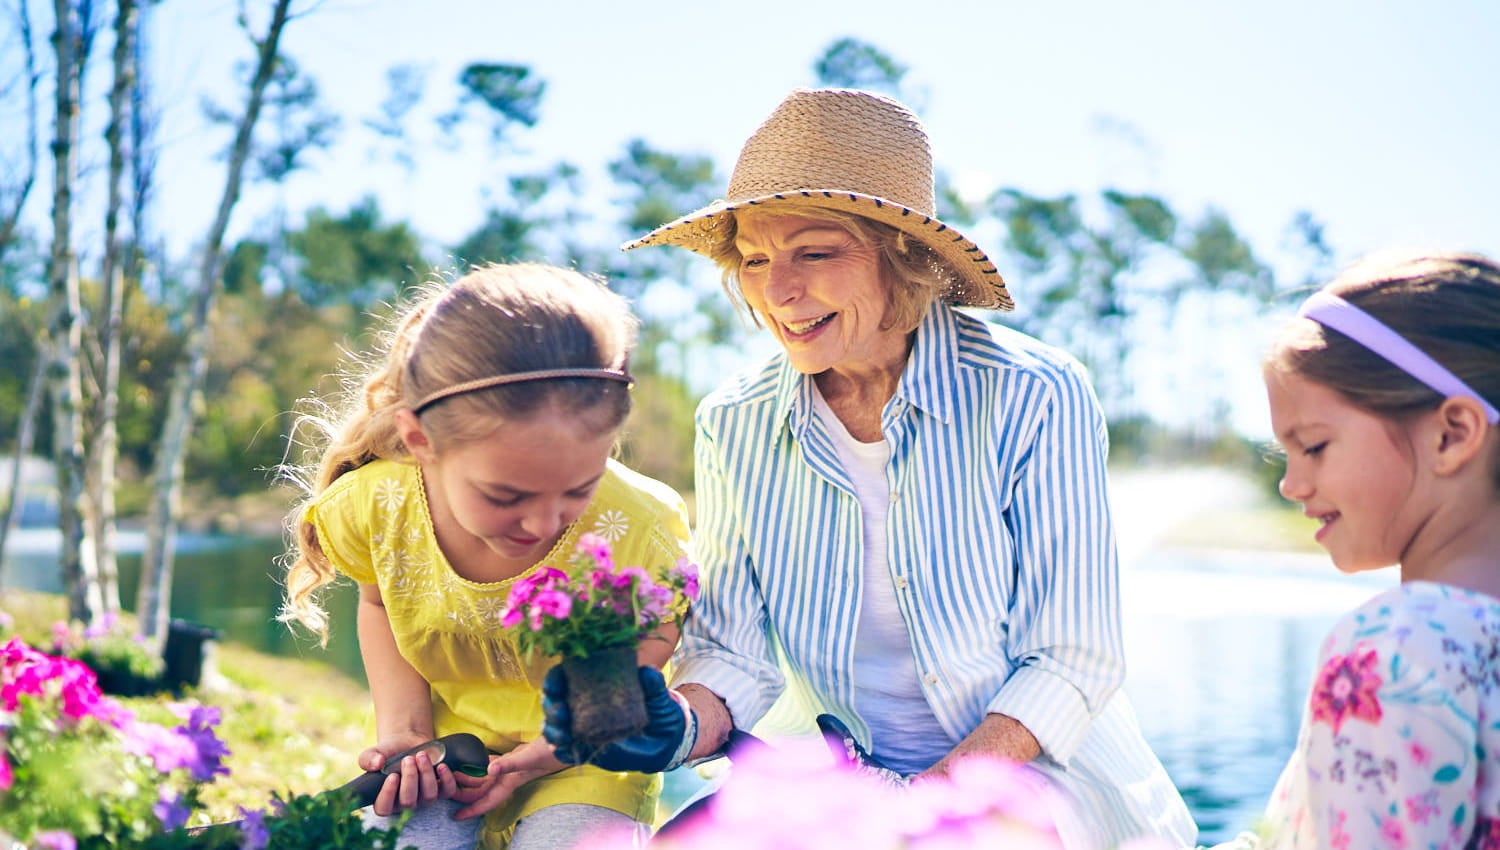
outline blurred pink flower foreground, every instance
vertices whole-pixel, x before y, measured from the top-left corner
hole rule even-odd
[[[680,831],[654,840],[651,847],[666,850],[709,848],[716,850],[824,850],[841,847],[869,850],[973,850],[997,848],[1008,850],[1062,850],[1052,818],[1064,811],[1062,803],[1037,776],[1009,762],[975,757],[958,762],[947,780],[921,781],[902,789],[835,764],[820,740],[796,739],[750,753],[736,760],[709,813]],[[632,846],[627,838],[601,838],[586,850],[620,850]]]

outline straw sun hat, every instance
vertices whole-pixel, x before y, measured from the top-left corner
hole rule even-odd
[[[935,217],[934,173],[928,135],[916,116],[900,102],[873,93],[847,89],[795,89],[745,142],[730,180],[726,197],[621,246],[625,250],[651,245],[675,245],[710,256],[729,212],[751,206],[769,204],[820,207],[848,212],[890,225],[930,246],[958,277],[946,299],[955,304],[1003,310],[1014,309],[1012,300],[994,264],[976,244]]]

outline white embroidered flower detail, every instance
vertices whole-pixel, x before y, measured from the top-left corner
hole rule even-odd
[[[381,481],[375,488],[375,499],[382,509],[388,511],[393,511],[398,509],[403,505],[406,498],[406,492],[398,479],[389,478]]]
[[[627,533],[629,522],[623,512],[616,510],[609,510],[600,514],[593,529],[593,533],[597,534],[612,543],[617,541]]]

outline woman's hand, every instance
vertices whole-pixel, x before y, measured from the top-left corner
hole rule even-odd
[[[457,776],[458,791],[450,795],[455,800],[469,804],[454,813],[455,819],[461,820],[486,814],[506,802],[520,787],[533,780],[557,771],[567,766],[554,757],[553,748],[545,739],[539,737],[503,755],[491,756],[486,777]]]
[[[386,816],[432,802],[438,799],[454,796],[459,790],[453,772],[445,765],[435,765],[426,749],[402,758],[399,767],[393,764],[373,804],[375,815]],[[361,752],[358,759],[361,769],[368,771],[379,771],[385,768],[388,759],[431,739],[431,735],[405,733],[380,740],[376,745]]]

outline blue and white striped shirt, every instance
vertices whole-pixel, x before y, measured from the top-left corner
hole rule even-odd
[[[1113,843],[1146,834],[1165,835],[1191,845],[1196,833],[1182,800],[1143,739],[1119,688],[1124,676],[1114,539],[1106,493],[1106,430],[1096,398],[1077,362],[1059,350],[937,304],[923,321],[899,387],[883,411],[881,429],[892,453],[888,466],[887,558],[926,699],[954,744],[966,737],[991,712],[1013,717],[1038,738],[1044,754],[1033,763],[1076,800],[1095,839]],[[869,750],[872,732],[855,708],[852,671],[863,578],[861,509],[832,439],[813,409],[813,383],[777,355],[761,368],[734,378],[704,399],[697,412],[695,553],[702,570],[702,592],[684,626],[674,682],[698,682],[725,699],[737,726],[749,729],[766,713],[788,683],[812,709],[841,717]]]

